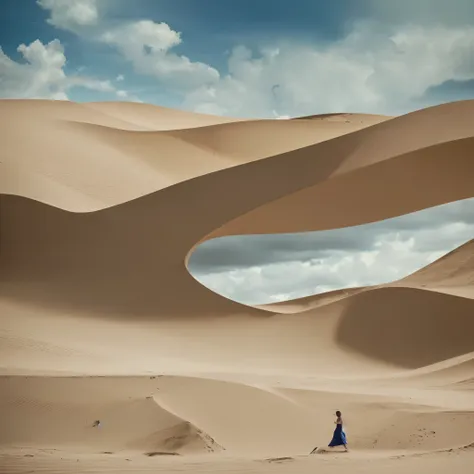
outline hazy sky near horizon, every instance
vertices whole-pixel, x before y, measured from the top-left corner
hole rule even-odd
[[[474,98],[474,0],[357,0],[132,0],[1,0],[0,5],[0,98],[37,98],[83,101],[115,100],[145,102],[212,114],[248,117],[283,117],[336,112],[399,114],[449,101]],[[209,242],[197,249],[191,260],[192,273],[209,287],[239,301],[254,303],[279,300],[337,288],[389,281],[413,271],[474,236],[474,199],[387,221],[356,228],[298,235],[236,237]]]

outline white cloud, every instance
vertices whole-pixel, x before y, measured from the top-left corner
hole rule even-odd
[[[219,79],[219,72],[209,65],[199,62],[193,62],[186,56],[177,54],[170,50],[182,43],[181,34],[174,30],[167,24],[163,22],[158,23],[147,19],[129,22],[118,22],[114,26],[110,26],[107,18],[100,18],[97,0],[76,0],[72,2],[68,0],[37,0],[38,4],[43,8],[50,11],[51,16],[47,21],[56,27],[72,31],[80,36],[85,36],[89,39],[105,43],[117,49],[122,56],[133,65],[135,72],[154,77],[174,88],[192,89],[215,82]],[[118,75],[117,80],[123,80],[123,75]]]
[[[148,20],[143,20],[126,24],[122,24],[101,34],[100,39],[106,43],[118,49],[125,59],[132,63],[137,73],[153,76],[168,83],[172,87],[174,86],[192,88],[215,82],[220,77],[217,70],[206,64],[198,62],[193,62],[185,56],[175,54],[170,50],[181,43],[181,34],[171,29],[166,23],[158,23]]]
[[[237,116],[259,116],[288,115],[293,116],[329,112],[369,112],[395,114],[428,105],[422,102],[422,97],[429,88],[451,80],[465,80],[474,79],[474,64],[471,57],[474,46],[474,27],[406,26],[395,31],[377,29],[376,25],[368,23],[359,23],[347,36],[338,42],[309,45],[281,44],[278,49],[264,50],[257,55],[242,45],[234,49],[228,61],[229,74],[209,86],[202,86],[187,95],[184,105],[197,111],[212,111]]]
[[[156,23],[150,20],[143,20],[126,24],[104,33],[101,37],[105,42],[119,46],[128,55],[132,57],[144,53],[146,54],[145,47],[149,48],[149,54],[164,52],[181,43],[180,33],[173,30],[165,23]]]
[[[165,23],[150,20],[110,22],[98,0],[36,0],[39,5],[50,12],[49,23],[95,41],[105,42],[118,51],[133,67],[136,73],[155,78],[172,89],[183,93],[183,106],[199,112],[250,117],[274,117],[278,118],[328,112],[364,112],[397,114],[434,104],[435,99],[423,96],[429,89],[450,80],[474,80],[474,66],[471,53],[474,47],[474,29],[466,18],[471,18],[474,8],[471,0],[458,0],[455,8],[448,9],[442,0],[401,1],[394,6],[387,2],[364,0],[362,6],[373,21],[357,23],[342,40],[330,43],[296,44],[282,42],[264,48],[256,54],[243,45],[235,47],[228,61],[228,75],[222,76],[212,65],[196,62],[174,50],[182,44],[181,34]]]
[[[451,80],[474,80],[474,66],[471,55],[474,45],[474,30],[472,26],[447,22],[448,26],[439,26],[439,11],[443,12],[441,3],[435,0],[437,8],[432,21],[415,25],[405,20],[409,12],[416,16],[418,10],[426,12],[427,2],[421,10],[406,2],[398,18],[404,21],[395,28],[385,22],[392,10],[371,0],[366,0],[370,13],[377,21],[357,23],[342,40],[330,43],[300,44],[283,43],[264,48],[256,54],[243,45],[235,47],[228,60],[228,74],[223,76],[212,66],[191,59],[173,50],[182,43],[181,34],[165,23],[146,20],[116,23],[111,27],[107,18],[100,18],[97,0],[79,0],[73,3],[74,9],[67,0],[37,0],[40,5],[51,12],[50,23],[96,41],[104,42],[114,48],[132,65],[136,73],[156,78],[170,88],[184,92],[183,106],[199,112],[223,115],[285,118],[292,116],[329,112],[364,112],[396,114],[433,104],[424,95],[430,88]],[[464,7],[470,12],[469,2],[463,2]]]
[[[247,304],[259,304],[290,299],[342,288],[379,284],[399,279],[421,268],[474,237],[474,199],[468,199],[381,222],[350,228],[307,234],[296,234],[273,236],[231,237],[205,243],[202,247],[203,254],[199,258],[200,246],[190,260],[190,271],[203,284],[217,293]],[[250,265],[256,254],[260,260],[257,265]],[[229,262],[223,265],[222,261],[227,252]],[[213,261],[216,265],[214,272],[212,268]],[[234,270],[230,260],[234,260]]]
[[[66,100],[67,79],[64,70],[66,59],[62,45],[57,39],[45,45],[37,40],[28,45],[22,44],[17,48],[26,62],[24,64],[13,61],[0,48],[0,95],[4,97],[27,98],[44,98],[62,100]]]
[[[103,81],[92,78],[74,75],[68,76],[65,71],[66,59],[63,47],[59,40],[54,40],[47,44],[43,44],[39,39],[28,45],[22,44],[16,49],[23,56],[24,62],[17,62],[8,57],[0,47],[0,98],[24,98],[68,100],[67,91],[75,86],[108,93],[114,93],[123,98],[126,91],[117,91],[110,81]]]
[[[51,15],[47,22],[59,28],[73,31],[78,27],[83,27],[95,25],[99,18],[97,0],[37,0],[37,4],[44,9],[50,11]]]

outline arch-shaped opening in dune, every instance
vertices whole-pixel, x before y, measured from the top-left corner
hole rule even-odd
[[[132,180],[141,191],[131,201],[120,193],[122,186],[111,186],[118,193],[108,197],[110,181],[98,179],[105,173],[89,172],[72,187],[88,195],[91,177],[98,177],[95,188],[100,202],[92,209],[79,207],[73,196],[54,204],[44,183],[27,183],[26,188],[2,197],[2,269],[6,281],[4,297],[56,309],[76,311],[88,317],[119,318],[176,318],[200,315],[227,316],[245,311],[247,315],[264,314],[219,297],[196,283],[182,263],[191,248],[202,239],[231,234],[280,232],[337,228],[397,215],[472,195],[472,126],[473,102],[467,101],[423,110],[392,119],[376,117],[357,119],[358,124],[331,130],[331,140],[313,120],[296,120],[283,124],[272,121],[259,121],[259,132],[255,133],[255,123],[222,125],[200,129],[197,137],[195,128],[179,131],[175,125],[171,133],[187,137],[184,156],[189,158],[189,150],[203,144],[214,154],[231,150],[235,141],[245,145],[239,152],[239,165],[208,170],[206,156],[195,156],[196,171],[156,190],[156,180],[152,178],[154,191],[143,196],[142,180]],[[67,135],[73,116],[84,121],[86,108],[68,104],[59,115],[52,103],[45,103],[30,117],[29,108],[23,110],[40,144],[44,142],[44,134],[59,117],[65,126],[60,128],[63,143],[67,146],[82,134]],[[28,149],[16,148],[22,142],[16,134],[10,144],[18,155],[36,160],[35,141],[28,140]],[[288,133],[295,141],[289,148],[267,139],[278,135],[283,126],[301,134]],[[131,148],[155,152],[157,143],[137,144],[128,142],[117,147],[128,160]],[[72,160],[75,170],[85,157],[96,157],[96,139],[88,141],[87,154],[81,153]],[[58,150],[48,150],[52,153],[46,171],[51,171],[64,163]],[[104,106],[93,106],[104,110],[92,120],[103,124],[117,113]],[[249,153],[262,141],[276,147],[256,155]],[[140,116],[156,130],[164,120]],[[314,215],[313,202],[325,202],[324,212]],[[161,141],[160,150],[176,154],[177,148],[163,148]],[[110,141],[100,132],[100,143],[105,146]],[[50,120],[45,119],[43,105],[50,109]],[[107,126],[116,129],[122,126],[115,120]],[[403,186],[411,178],[418,186]],[[138,152],[139,161],[150,156]],[[114,135],[131,135],[112,130]],[[429,121],[429,132],[422,124]],[[380,199],[380,205],[374,205],[374,199]],[[62,179],[76,174],[68,172]]]
[[[474,197],[442,205],[394,218],[363,225],[324,231],[284,234],[237,235],[207,240],[198,245],[188,256],[187,267],[192,276],[207,288],[222,296],[246,305],[262,305],[264,309],[287,312],[326,304],[358,291],[362,287],[393,282],[417,271],[474,237]]]

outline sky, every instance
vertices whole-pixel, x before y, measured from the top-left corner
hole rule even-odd
[[[150,103],[198,112],[249,118],[284,118],[322,113],[351,112],[396,115],[446,102],[474,98],[474,2],[470,0],[357,0],[0,0],[0,98],[28,98],[82,101],[120,100]],[[474,199],[375,224],[347,229],[298,235],[232,237],[209,242],[198,248],[190,263],[190,271],[206,286],[228,297],[251,304],[282,300],[343,287],[379,283],[399,278],[474,237]]]

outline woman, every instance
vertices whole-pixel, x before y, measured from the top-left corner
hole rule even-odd
[[[343,424],[342,415],[340,411],[336,411],[336,416],[337,418],[335,422],[336,426],[332,439],[328,446],[332,448],[338,446],[344,446],[346,452],[348,451],[346,435],[343,428]]]

